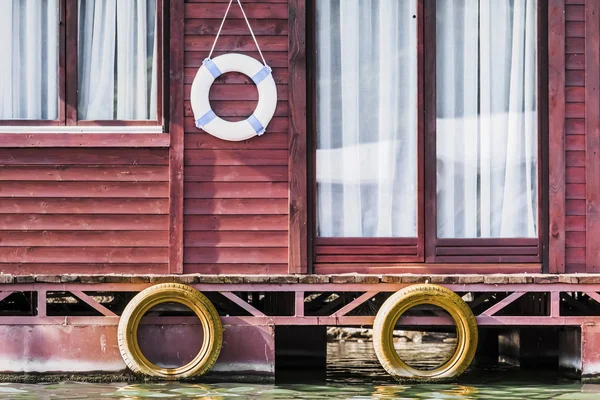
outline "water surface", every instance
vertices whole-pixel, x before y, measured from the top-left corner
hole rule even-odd
[[[348,342],[328,344],[328,366],[326,376],[298,375],[294,383],[260,384],[221,383],[209,384],[180,384],[176,383],[154,384],[135,383],[93,384],[73,382],[64,382],[56,384],[0,384],[0,398],[13,399],[114,399],[177,398],[222,399],[369,399],[495,399],[501,400],[536,399],[584,400],[600,399],[600,385],[585,385],[564,379],[555,374],[545,372],[537,374],[508,368],[496,368],[488,370],[470,370],[454,384],[401,385],[392,380],[379,365],[374,355],[371,343],[355,343]],[[430,344],[423,344],[422,350],[435,354]],[[418,350],[413,343],[411,348],[416,356]],[[431,357],[426,363],[431,366]]]

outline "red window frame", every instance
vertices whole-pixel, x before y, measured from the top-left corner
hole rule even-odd
[[[157,70],[157,118],[153,120],[79,120],[77,107],[78,103],[78,0],[59,0],[59,20],[58,33],[59,37],[58,46],[58,99],[58,118],[54,120],[43,120],[9,119],[0,120],[0,126],[82,126],[164,126],[164,81],[164,64],[165,60],[164,51],[164,0],[156,0]]]
[[[476,239],[438,239],[437,234],[436,156],[436,0],[417,0],[417,150],[417,238],[322,238],[317,235],[316,156],[317,131],[316,60],[316,24],[312,23],[312,28],[308,33],[309,76],[308,97],[310,102],[309,113],[309,219],[309,233],[312,245],[308,255],[314,272],[324,273],[349,272],[440,271],[444,268],[456,272],[480,271],[483,264],[511,264],[506,271],[518,272],[524,270],[540,272],[541,264],[546,259],[548,228],[548,207],[547,203],[548,181],[547,163],[548,105],[547,3],[539,0],[537,21],[538,39],[538,238]],[[307,11],[310,21],[316,21],[316,0],[311,0]],[[458,263],[466,266],[461,271],[458,266],[452,267]],[[426,264],[436,264],[429,269]]]

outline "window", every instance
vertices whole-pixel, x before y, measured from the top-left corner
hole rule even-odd
[[[2,55],[0,59],[0,119],[5,120],[54,120],[58,118],[58,98],[59,20],[59,0],[35,0],[31,1],[3,0],[0,16],[0,51]]]
[[[539,127],[538,102],[539,16],[544,12],[536,0],[419,0],[405,1],[369,0],[314,0],[315,17],[314,116],[315,120],[314,149],[316,265],[361,263],[432,262],[522,262],[540,262],[539,205]]]
[[[487,1],[439,1],[436,8],[437,112],[436,128],[437,142],[437,214],[438,238],[504,238],[537,237],[537,69],[536,56],[537,36],[535,0]]]
[[[417,86],[416,22],[412,17],[416,12],[416,1],[378,1],[366,3],[362,1],[326,1],[317,1],[317,94],[318,98],[316,167],[317,177],[318,230],[321,237],[416,237],[417,204],[416,200],[416,160],[417,116],[416,112]]]
[[[0,16],[0,33],[4,39],[0,45],[11,57],[0,58],[0,123],[4,125],[141,125],[162,125],[161,37],[162,27],[161,14],[162,0],[1,0],[9,9]]]

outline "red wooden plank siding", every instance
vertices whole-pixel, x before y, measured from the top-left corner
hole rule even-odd
[[[166,273],[168,264],[168,209],[169,186],[168,154],[166,149],[131,149],[26,148],[22,149],[0,149],[0,271],[17,274],[41,273]]]
[[[565,137],[565,187],[564,192],[565,200],[565,223],[566,229],[564,242],[560,244],[564,249],[565,269],[553,272],[585,272],[586,235],[585,225],[581,224],[581,217],[585,217],[586,187],[586,137],[585,132],[586,116],[586,65],[585,44],[586,38],[585,1],[567,0],[565,6]],[[550,246],[559,246],[556,242],[551,242]]]
[[[578,261],[585,263],[587,272],[600,272],[600,241],[598,240],[600,233],[600,117],[600,48],[599,44],[600,30],[600,2],[593,0],[588,0],[585,7],[585,82],[586,86],[585,91],[586,120],[585,125],[586,178],[587,192],[585,197],[586,201],[586,229],[587,237],[585,250],[573,256],[573,258],[578,257]]]
[[[183,49],[184,29],[184,0],[173,0],[170,4],[170,32],[169,41],[171,50],[170,55],[169,77],[170,93],[170,122],[171,144],[169,156],[169,173],[170,177],[169,200],[169,273],[183,273],[183,208],[184,176],[184,112],[183,108],[184,78],[183,72],[184,66],[184,53]]]
[[[278,91],[278,103],[275,115],[264,136],[241,142],[229,142],[218,139],[196,128],[189,100],[191,84],[198,69],[208,54],[228,3],[220,0],[186,0],[184,7],[183,42],[184,83],[182,100],[184,141],[184,185],[183,264],[185,273],[218,273],[279,274],[288,272],[289,197],[288,193],[289,121],[291,111],[288,103],[290,74],[288,70],[289,13],[288,0],[245,0],[243,4],[266,60],[272,68]],[[218,79],[210,90],[211,104],[216,113],[227,120],[243,120],[256,109],[257,90],[249,78],[239,74],[226,74]],[[237,4],[233,3],[213,57],[229,52],[239,52],[260,59]]]

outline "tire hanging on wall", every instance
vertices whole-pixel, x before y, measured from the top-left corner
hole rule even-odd
[[[135,296],[126,307],[121,316],[118,327],[118,342],[120,351],[124,361],[132,372],[170,380],[182,379],[197,375],[203,375],[211,369],[220,354],[223,338],[223,330],[219,315],[212,303],[205,296],[195,289],[186,285],[171,283],[166,283],[149,287]],[[175,368],[162,368],[150,362],[143,354],[139,345],[137,335],[140,322],[145,313],[155,306],[164,303],[178,303],[188,307],[196,314],[200,321],[204,332],[203,342],[199,352],[192,361],[183,366]]]
[[[464,372],[471,362],[476,352],[478,340],[478,330],[476,320],[469,306],[455,293],[441,286],[428,284],[410,286],[399,291],[386,300],[378,312],[373,327],[373,340],[375,352],[383,368],[397,380],[428,381],[443,381],[457,376]],[[410,308],[423,304],[434,305],[443,309],[452,317],[456,326],[457,344],[453,354],[444,364],[432,370],[421,370],[411,367],[401,359],[394,347],[393,334],[398,319]]]

